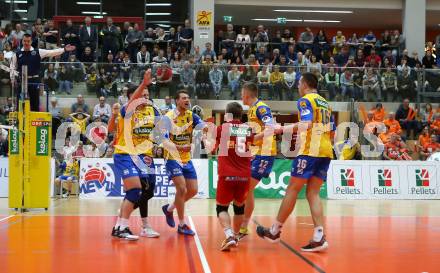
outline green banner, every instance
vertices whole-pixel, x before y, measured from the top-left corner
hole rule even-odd
[[[36,138],[37,136],[36,155],[39,156],[47,156],[48,154],[49,140],[49,131],[48,127],[44,126],[40,126],[36,127]]]
[[[261,198],[280,199],[284,197],[290,178],[292,160],[276,159],[273,166],[272,171],[268,178],[264,178],[257,186],[254,193],[256,198]],[[217,159],[211,159],[209,163],[209,194],[210,198],[215,198],[216,194],[217,182],[218,178],[217,171]],[[328,184],[324,183],[321,189],[320,194],[321,198],[327,198],[327,185]],[[304,199],[305,197],[305,188],[299,193],[299,198]]]
[[[13,129],[14,130],[10,130],[9,143],[10,154],[13,155],[19,154],[20,147],[19,134],[20,133],[19,130]]]

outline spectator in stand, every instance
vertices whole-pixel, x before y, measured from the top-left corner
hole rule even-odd
[[[254,42],[257,43],[257,47],[264,46],[266,46],[267,45],[269,41],[269,37],[263,25],[258,25],[257,29],[257,33],[254,38]]]
[[[98,104],[94,106],[93,117],[94,119],[99,118],[100,118],[102,122],[107,123],[111,115],[111,109],[110,105],[106,103],[106,101],[105,97],[101,96],[99,99],[99,104]]]
[[[272,86],[270,82],[270,78],[271,74],[268,70],[268,68],[267,66],[263,66],[261,72],[260,70],[257,74],[257,81],[259,90],[264,90],[262,89],[268,90],[269,93],[271,97],[273,97],[273,93]]]
[[[404,69],[406,69],[410,71],[411,71],[411,69],[408,65],[408,60],[407,58],[402,58],[401,61],[401,63],[397,66],[397,70],[398,76],[402,75]]]
[[[188,61],[184,62],[183,68],[180,73],[180,83],[178,88],[180,89],[184,89],[188,91],[188,93],[192,95],[195,87],[195,77],[196,73],[195,72]]]
[[[307,49],[311,49],[313,47],[314,37],[314,36],[310,28],[308,27],[306,27],[305,32],[302,32],[299,39],[299,43],[298,44],[301,51],[301,52],[305,52]]]
[[[93,68],[87,73],[86,78],[86,84],[87,92],[90,93],[96,93],[98,98],[100,96],[100,92],[98,92],[98,76],[95,69]]]
[[[221,70],[219,70],[219,65],[216,63],[214,63],[210,72],[209,71],[209,76],[210,82],[214,92],[215,98],[218,100],[220,96],[220,94],[222,87],[223,78],[223,74]]]
[[[434,120],[433,121],[430,125],[430,128],[434,135],[440,136],[440,113],[436,113],[434,116]]]
[[[372,68],[367,68],[366,73],[363,78],[363,100],[366,101],[372,101],[376,100],[377,101],[381,101],[381,90],[379,85],[380,83],[378,76],[373,70]],[[374,92],[376,97],[372,100],[369,100],[369,97],[371,97],[371,93],[369,92]]]
[[[406,145],[400,138],[397,134],[391,133],[390,141],[385,145],[385,150],[383,155],[385,160],[412,160],[408,153],[408,150]]]
[[[395,62],[395,58],[392,54],[392,52],[391,50],[387,50],[384,55],[383,60],[382,67],[386,68],[388,65],[394,68],[396,67]]]
[[[157,69],[156,76],[156,81],[155,88],[156,98],[160,98],[160,91],[161,87],[169,86],[168,87],[168,95],[173,95],[173,88],[172,84],[173,74],[172,70],[166,62],[163,62],[159,68]]]
[[[86,17],[84,20],[85,25],[79,30],[79,39],[81,43],[81,47],[84,49],[87,47],[91,48],[92,52],[95,52],[96,46],[98,42],[98,31],[96,28],[96,26],[92,26],[92,20],[90,17]]]
[[[423,130],[419,136],[415,146],[417,151],[421,152],[422,151],[424,146],[429,142],[430,142],[431,136],[431,134],[429,130],[429,126],[425,126],[424,128],[423,126]]]
[[[377,67],[381,67],[382,63],[381,57],[378,55],[376,55],[376,51],[375,49],[371,49],[370,55],[366,57],[365,61],[367,62],[365,63],[371,63],[371,60],[375,60],[374,61],[377,66]]]
[[[85,102],[83,97],[80,93],[77,97],[77,102],[72,105],[71,110],[72,113],[88,113],[89,111],[89,107]]]
[[[382,104],[383,103],[377,103],[375,107],[370,111],[372,111],[374,116],[373,115],[373,120],[377,122],[383,122],[385,118],[385,110]]]
[[[385,92],[384,96],[385,96],[387,101],[391,102],[393,101],[397,101],[399,93],[397,82],[397,77],[395,71],[394,72],[390,66],[389,65],[384,73],[383,71],[382,78],[383,92]]]
[[[192,28],[191,29],[191,24],[189,19],[186,19],[185,22],[185,26],[180,32],[179,39],[180,47],[186,48],[187,52],[188,52],[191,50],[192,46],[192,42],[194,38],[194,32]]]
[[[432,51],[428,50],[429,51],[426,51],[425,55],[422,60],[423,68],[428,69],[436,69],[437,67],[435,58],[432,54]]]
[[[228,84],[231,90],[231,96],[235,101],[237,98],[237,94],[239,90],[240,86],[240,83],[241,71],[239,71],[237,66],[238,65],[234,64],[231,66],[231,70],[228,72],[227,76],[228,80]]]
[[[130,60],[129,55],[125,53],[123,61],[121,65],[120,66],[120,79],[122,83],[126,82],[131,83],[132,79],[132,64]]]
[[[248,64],[244,66],[244,70],[241,76],[240,82],[244,84],[246,82],[252,82],[257,83],[257,72]]]
[[[354,96],[356,101],[361,101],[363,98],[363,84],[364,78],[363,80],[364,75],[363,74],[359,69],[355,69],[353,72],[354,91]]]
[[[350,48],[350,55],[352,56],[356,55],[358,48],[361,42],[356,33],[353,33],[351,37],[348,39],[347,44]]]
[[[245,27],[242,27],[241,29],[241,33],[238,34],[236,40],[236,44],[239,45],[241,51],[248,47],[251,43],[251,38],[249,34],[248,35]]]
[[[332,101],[335,99],[337,94],[339,94],[339,82],[340,84],[339,74],[335,73],[335,69],[334,68],[330,68],[328,73],[325,74],[325,85],[327,90],[329,91],[330,99]]]
[[[262,47],[259,47],[258,52],[255,53],[255,57],[256,59],[259,63],[261,65],[263,64],[266,57],[268,57],[268,54],[266,48],[264,46],[260,46]]]
[[[385,125],[386,129],[385,132],[380,133],[379,136],[380,141],[385,145],[391,141],[391,136],[395,133],[390,132],[389,128],[390,127]],[[377,122],[376,123],[377,125]]]
[[[137,54],[137,64],[138,68],[140,71],[140,75],[143,75],[145,70],[146,70],[148,65],[150,62],[150,54],[147,50],[147,46],[142,44],[141,49]]]
[[[56,89],[57,91],[59,86],[58,79],[58,73],[54,68],[54,64],[52,63],[50,63],[48,67],[45,71],[44,73],[43,82],[47,87],[48,91],[53,92],[55,92]]]
[[[396,117],[395,117],[399,122],[402,128],[406,130],[406,138],[409,139],[413,139],[415,138],[409,138],[412,132],[414,137],[420,129],[421,125],[417,120],[415,120],[416,113],[413,108],[410,107],[409,103],[409,99],[404,99],[403,103],[400,105],[396,113]]]
[[[13,49],[15,49],[19,47],[23,38],[23,36],[25,33],[22,29],[22,25],[18,23],[15,25],[15,29],[11,31],[11,32],[8,39],[9,44],[11,45]]]
[[[166,51],[165,58],[166,58],[168,63],[170,64],[173,58],[174,58],[174,54],[171,47],[169,46],[166,47]]]
[[[282,44],[281,48],[281,52],[283,55],[287,55],[288,48],[291,46],[295,47],[296,43],[294,36],[288,28],[286,28],[283,33],[281,40]]]
[[[317,57],[314,55],[311,56],[311,60],[307,65],[307,72],[312,72],[316,70],[320,72],[318,73],[322,73],[322,67],[320,62],[318,62]]]
[[[403,132],[402,131],[399,121],[398,122],[395,118],[395,113],[393,112],[389,112],[388,115],[388,119],[386,119],[383,121],[385,125],[389,127],[389,131],[398,135],[399,135]]]
[[[114,24],[113,26],[113,21],[111,17],[108,17],[106,23],[108,24],[101,31],[103,46],[103,57],[105,60],[110,51],[113,55],[114,54],[119,51],[117,50],[119,49],[118,42],[119,33],[116,26]]]
[[[408,97],[413,98],[414,96],[414,82],[411,77],[409,68],[403,68],[402,73],[397,79],[398,87],[399,94],[403,97]]]
[[[433,122],[434,118],[434,112],[431,104],[430,103],[426,103],[424,107],[421,110],[420,114],[422,118],[422,126],[424,127],[428,126]]]
[[[370,30],[367,35],[365,35],[363,40],[364,46],[365,52],[366,50],[366,55],[369,55],[370,49],[375,47],[375,45],[377,41],[376,37],[372,30]]]
[[[172,110],[176,109],[176,105],[172,103],[171,97],[170,96],[166,96],[164,100],[165,104],[160,107],[161,112],[164,113],[165,111],[165,113]]]
[[[298,99],[297,92],[294,91],[295,87],[296,79],[296,73],[293,66],[289,65],[287,68],[287,71],[283,73],[283,77],[284,81],[283,90],[281,100],[289,100],[291,101],[295,99]]]
[[[422,160],[425,160],[433,154],[433,153],[440,152],[440,144],[437,139],[437,138],[433,133],[428,139],[422,146],[422,148],[420,151],[420,155]]]
[[[81,61],[84,65],[87,74],[91,68],[96,69],[96,62],[95,64],[96,59],[93,53],[91,48],[88,45],[84,50],[84,52],[81,57]]]
[[[127,50],[130,57],[130,61],[133,63],[137,63],[137,55],[142,42],[144,37],[143,32],[139,29],[139,25],[136,23],[133,28],[130,27],[126,36],[125,41],[127,45]]]
[[[294,62],[297,58],[297,53],[295,51],[295,46],[293,45],[289,45],[289,46],[285,55],[289,64],[294,64]]]
[[[76,49],[73,53],[73,54],[78,55],[79,51],[78,51],[80,44],[79,35],[79,31],[73,24],[71,19],[66,20],[66,27],[62,32],[62,44],[66,45],[68,44],[73,45],[77,48]]]
[[[270,95],[269,100],[279,100],[281,96],[284,82],[284,77],[283,73],[280,72],[280,68],[277,64],[276,66],[275,64],[273,72],[270,75],[270,82],[272,86],[272,91]]]
[[[408,60],[408,65],[412,68],[416,67],[417,64],[421,64],[419,65],[422,66],[422,64],[419,58],[418,53],[417,51],[413,51],[412,54],[412,55]]]
[[[215,62],[217,58],[216,53],[213,49],[212,51],[212,44],[208,42],[208,43],[205,44],[205,49],[202,54],[202,61],[205,61],[206,56],[209,55],[211,56],[211,60]]]
[[[333,49],[333,54],[335,55],[339,53],[342,48],[346,43],[346,37],[341,33],[343,32],[339,30],[333,38],[332,40],[332,44],[334,48]]]
[[[196,82],[195,80],[196,86],[196,100],[200,95],[207,96],[210,89],[210,84],[209,73],[211,69],[212,64],[210,55],[207,55],[206,61],[202,63],[202,64],[199,68],[196,73]]]
[[[14,51],[12,51],[11,43],[10,45],[7,41],[7,43],[5,43],[3,52],[4,54],[4,58],[10,62],[11,61],[14,54]]]
[[[362,49],[358,49],[356,52],[356,57],[355,55],[354,61],[358,67],[364,67],[366,61],[363,50]]]
[[[352,70],[348,69],[347,69],[341,74],[340,79],[341,91],[342,101],[346,101],[347,97],[348,94],[348,98],[352,98],[356,99],[356,96],[354,88],[354,83]],[[330,99],[332,100],[331,96]]]
[[[338,67],[342,67],[346,65],[348,61],[349,57],[349,50],[347,46],[344,46],[339,53],[334,57],[335,59],[335,61]]]
[[[85,69],[82,63],[78,60],[77,61],[76,55],[70,55],[68,61],[68,62],[66,65],[66,70],[67,68],[69,74],[71,74],[71,80],[76,82],[80,82],[84,81],[84,79]]]
[[[57,119],[61,120],[62,118],[62,111],[60,107],[58,105],[58,100],[56,97],[52,97],[50,101],[49,110],[52,116],[52,120]],[[53,130],[55,130],[54,128]]]
[[[0,129],[0,157],[8,157],[8,150],[9,152],[8,145],[8,134],[6,130],[2,129]]]
[[[58,48],[58,44],[57,46],[58,40],[58,35],[59,33],[57,29],[55,29],[54,23],[51,19],[47,22],[47,26],[44,30],[43,36],[45,37],[46,45],[46,49],[48,49],[49,50]]]
[[[402,52],[404,48],[401,47],[404,46],[404,37],[401,35],[399,30],[394,30],[392,36],[391,34],[391,38],[390,47],[391,47],[393,56],[396,57]]]
[[[224,38],[221,44],[222,48],[226,48],[228,52],[232,53],[233,47],[234,49],[234,44],[237,38],[237,35],[232,24],[227,24],[227,30],[224,34]]]
[[[128,102],[128,97],[127,95],[129,87],[128,86],[124,86],[122,89],[122,94],[118,97],[118,101],[119,105],[123,106],[124,105]]]
[[[285,72],[287,71],[288,62],[287,61],[286,56],[282,55],[280,57],[279,67],[280,65],[280,72],[284,73]]]
[[[65,92],[69,95],[71,94],[71,90],[73,85],[72,78],[72,76],[66,68],[65,64],[60,66],[60,71],[58,76],[59,82],[59,92],[61,95],[64,91]]]
[[[321,58],[323,57],[322,54],[323,51],[329,51],[328,39],[324,30],[319,30],[318,34],[315,36],[313,44],[313,54],[320,57]]]
[[[158,56],[154,57],[152,61],[152,62],[156,64],[160,64],[167,63],[167,60],[165,56],[164,58],[164,50],[160,49],[162,50],[159,50],[159,52]]]
[[[7,101],[5,105],[3,107],[4,112],[5,116],[8,116],[10,112],[14,112],[15,111],[15,107],[13,103],[12,97],[7,97]]]

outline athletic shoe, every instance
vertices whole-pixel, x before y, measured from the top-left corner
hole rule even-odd
[[[162,206],[162,210],[165,215],[167,224],[171,227],[175,227],[175,222],[173,216],[173,212],[169,212],[168,210],[169,204],[165,204],[167,205]]]
[[[237,241],[241,241],[245,236],[249,235],[249,231],[247,227],[241,227],[238,234],[236,238],[237,238]]]
[[[111,236],[115,237],[119,237],[119,226],[118,228],[114,227],[113,227],[112,231]]]
[[[309,243],[309,244],[301,248],[301,251],[306,252],[316,252],[325,251],[328,247],[329,246],[328,243],[325,238],[325,235],[324,235],[319,243],[312,240]]]
[[[271,233],[269,228],[266,228],[262,226],[257,226],[256,233],[257,231],[258,236],[267,240],[272,243],[276,243],[280,241],[280,237],[281,231],[277,231],[279,232],[275,235],[274,235]]]
[[[222,242],[221,249],[221,251],[230,251],[231,246],[232,247],[236,247],[237,246],[237,242],[235,238],[232,236],[227,238]]]
[[[191,230],[189,226],[185,224],[181,226],[180,224],[178,227],[178,233],[183,235],[194,236],[195,234],[195,232]]]
[[[127,226],[124,230],[120,231],[119,232],[118,237],[121,239],[123,239],[131,241],[135,241],[139,239],[139,236],[133,235],[133,234]]]
[[[154,230],[153,229],[151,226],[147,225],[146,227],[142,228],[141,233],[140,231],[140,236],[150,238],[157,238],[161,235],[159,233]]]

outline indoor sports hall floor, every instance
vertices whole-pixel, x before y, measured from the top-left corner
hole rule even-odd
[[[199,235],[193,238],[178,236],[176,232],[165,224],[160,208],[167,200],[152,200],[150,223],[162,236],[157,239],[142,238],[137,242],[120,241],[109,236],[120,200],[115,199],[109,200],[80,200],[72,198],[53,201],[50,211],[38,210],[23,214],[17,214],[7,209],[7,199],[0,199],[0,273],[22,273],[26,272],[57,273],[119,272],[176,273],[213,272],[217,273],[286,272],[333,272],[338,273],[371,272],[440,272],[440,210],[438,201],[324,201],[326,218],[326,231],[330,247],[327,253],[313,254],[300,253],[299,248],[310,239],[312,231],[311,220],[306,200],[299,201],[297,209],[284,226],[281,244],[271,244],[255,235],[255,223],[251,226],[253,233],[239,243],[239,247],[228,253],[218,251],[224,236],[215,216],[215,200],[191,200],[188,207],[189,221]],[[281,200],[259,200],[256,204],[255,221],[268,226],[272,222]],[[130,221],[134,231],[139,232],[140,218],[137,216]]]

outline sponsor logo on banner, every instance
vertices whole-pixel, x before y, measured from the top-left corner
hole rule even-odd
[[[400,189],[398,177],[398,169],[391,167],[384,167],[386,168],[377,167],[377,169],[371,167],[371,172],[372,182],[371,186],[372,194],[377,195],[396,195],[400,194]],[[375,171],[372,170],[375,169]]]
[[[206,27],[211,26],[212,20],[212,12],[202,10],[204,11],[198,11],[197,14],[197,25],[200,26]]]
[[[334,193],[336,194],[349,195],[358,195],[362,194],[362,181],[360,178],[360,170],[353,168],[339,168],[339,183],[335,183]]]
[[[436,171],[431,168],[425,167],[416,167],[411,171],[409,171],[409,194],[414,195],[435,195],[437,192],[436,188],[436,184],[433,180]]]
[[[115,184],[115,178],[114,173],[112,169],[108,164],[97,162],[93,164],[88,164],[83,168],[81,169],[80,180],[80,194],[84,195],[88,198],[105,197],[110,195]]]
[[[49,137],[49,131],[48,127],[44,126],[38,126],[40,127],[36,127],[37,144],[36,147],[36,155],[39,156],[46,156],[48,155]]]
[[[10,141],[9,145],[10,149],[10,155],[19,154],[20,145],[19,136],[19,130],[13,129],[14,130],[10,130]]]

